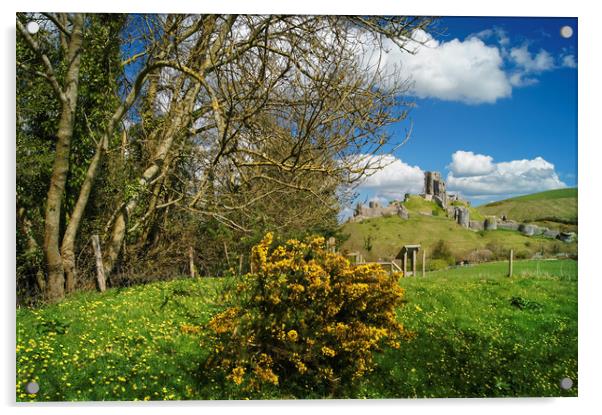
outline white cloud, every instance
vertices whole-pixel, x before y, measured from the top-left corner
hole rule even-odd
[[[373,156],[372,161],[382,168],[373,171],[375,172],[364,179],[362,183],[358,186],[358,191],[367,190],[373,193],[373,198],[380,200],[402,199],[406,193],[418,193],[422,192],[424,183],[424,171],[417,166],[410,166],[394,156],[390,155]]]
[[[360,54],[361,62],[368,63],[371,70],[378,68],[385,74],[398,74],[397,81],[409,78],[411,87],[410,93],[420,98],[433,98],[450,101],[458,101],[470,104],[492,103],[511,96],[513,87],[524,87],[538,83],[537,75],[561,67],[576,68],[574,55],[561,55],[556,57],[544,49],[534,52],[530,51],[528,44],[513,47],[509,34],[499,26],[470,35],[464,41],[456,38],[448,41],[439,41],[430,34],[420,30],[415,31],[406,46],[413,54],[401,50],[390,41],[385,39],[382,44],[375,42],[366,42]],[[359,35],[358,39],[365,39],[365,36]]]
[[[399,62],[403,74],[410,74],[413,85],[413,94],[421,98],[436,98],[444,100],[459,101],[471,104],[486,103],[493,103],[500,99],[511,95],[511,85],[503,69],[503,60],[497,47],[487,45],[478,37],[470,37],[463,41],[456,39],[446,42],[440,42],[434,39],[431,35],[421,31],[417,31],[414,36],[426,44],[414,46],[415,54],[410,54],[391,47],[391,52],[387,55],[385,64],[390,66],[391,62]]]
[[[505,30],[499,27],[495,27],[491,29],[486,29],[482,31],[472,35],[470,35],[481,39],[488,39],[493,37],[502,47],[506,47],[510,44],[510,40]]]
[[[572,68],[576,68],[577,66],[576,60],[574,55],[566,55],[562,57],[562,63],[561,63],[563,67]]]
[[[550,70],[554,68],[554,60],[550,53],[542,49],[536,54],[532,54],[528,49],[528,45],[522,45],[524,46],[512,48],[510,51],[510,58],[520,70],[529,73],[535,72],[536,73]]]
[[[525,75],[525,73],[521,72],[516,72],[511,75],[510,75],[509,79],[511,84],[516,87],[523,87],[531,85],[533,85],[539,82],[536,78],[530,77]]]
[[[539,157],[530,160],[526,159],[497,163],[493,163],[493,170],[485,174],[469,176],[457,176],[452,169],[447,177],[447,186],[450,191],[457,191],[466,196],[474,198],[480,198],[490,195],[502,195],[507,196],[530,193],[566,187],[565,183],[560,180],[553,164]],[[484,157],[490,156],[476,155]]]
[[[491,156],[476,154],[471,151],[463,151],[459,150],[452,154],[452,162],[448,167],[455,177],[468,177],[485,175],[491,173],[496,169],[493,163],[492,164],[493,159]]]

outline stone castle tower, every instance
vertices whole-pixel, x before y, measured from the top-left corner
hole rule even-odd
[[[426,171],[425,174],[424,194],[427,199],[439,198],[444,205],[446,205],[447,199],[445,184],[441,178],[440,172],[434,172]]]

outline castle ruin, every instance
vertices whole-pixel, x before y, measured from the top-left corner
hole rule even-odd
[[[453,216],[454,214],[453,209],[449,209],[449,207],[452,202],[461,200],[457,194],[447,194],[445,182],[443,181],[439,172],[433,171],[427,171],[424,175],[424,192],[421,196],[426,200],[430,201],[434,201],[447,211],[449,216]]]
[[[483,220],[470,220],[470,202],[462,199],[456,194],[447,194],[445,182],[441,178],[441,173],[434,171],[427,171],[424,175],[424,193],[418,195],[428,201],[434,201],[444,210],[449,218],[462,227],[475,231],[490,231],[500,229],[517,231],[527,236],[535,236],[540,235],[546,238],[557,239],[566,242],[576,241],[576,234],[572,232],[561,232],[532,224],[520,223],[510,220],[503,216],[499,219],[494,216],[487,217]],[[348,220],[352,222],[357,222],[370,218],[386,216],[398,216],[404,219],[409,219],[409,212],[402,202],[396,201],[390,202],[387,206],[383,206],[377,201],[369,201],[368,206],[357,202],[352,217]],[[404,202],[408,201],[413,195],[406,192]]]
[[[361,203],[357,204],[354,211],[352,221],[360,221],[364,219],[383,216],[392,216],[396,215],[404,219],[409,219],[409,212],[403,205],[397,202],[393,202],[387,206],[381,206],[378,201],[370,201],[367,207]]]

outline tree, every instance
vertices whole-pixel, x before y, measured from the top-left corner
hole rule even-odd
[[[132,258],[143,258],[145,252],[158,251],[167,244],[181,250],[181,244],[208,236],[208,230],[227,229],[233,243],[241,251],[249,247],[259,228],[277,227],[285,232],[299,232],[306,226],[331,230],[346,187],[350,188],[374,169],[375,155],[393,150],[386,127],[405,118],[409,107],[402,97],[408,85],[393,74],[383,72],[379,60],[382,39],[390,39],[403,48],[416,30],[428,27],[432,19],[400,17],[185,15],[95,15],[46,13],[18,15],[17,63],[19,79],[34,85],[45,105],[36,105],[24,85],[18,86],[18,154],[25,158],[31,149],[43,148],[44,175],[24,174],[48,183],[47,197],[18,197],[21,252],[35,252],[37,239],[43,239],[46,277],[40,285],[49,300],[58,300],[77,283],[76,249],[81,230],[103,234],[104,268],[108,275],[115,272],[126,244],[133,248]],[[167,227],[184,221],[195,224],[180,241]],[[24,24],[33,18],[40,22],[43,29],[35,36],[28,33]],[[43,217],[32,219],[36,204],[46,206]],[[49,147],[42,144],[56,135],[56,144]]]
[[[111,233],[106,249],[105,268],[108,273],[114,271],[128,231],[151,227],[158,206],[185,209],[212,219],[238,232],[251,232],[240,219],[254,211],[251,206],[265,203],[292,192],[305,195],[303,203],[310,207],[309,200],[321,202],[321,210],[334,212],[338,207],[336,194],[341,185],[352,186],[373,168],[373,155],[387,148],[386,126],[406,118],[407,107],[400,97],[408,85],[383,74],[377,63],[369,66],[357,56],[378,45],[381,36],[395,37],[399,42],[407,41],[415,29],[429,24],[429,19],[380,19],[303,16],[186,16],[176,32],[169,70],[164,69],[162,75],[167,81],[157,83],[158,94],[153,89],[154,106],[167,102],[164,112],[159,115],[161,128],[150,131],[144,140],[152,144],[147,166],[115,212]],[[172,188],[168,179],[181,163],[187,164],[188,172],[176,175],[182,187]],[[151,112],[142,117],[142,124],[151,123],[158,115]],[[194,42],[185,37],[194,25],[203,28],[192,36]],[[166,200],[158,205],[156,197],[162,194]],[[183,148],[190,149],[186,157],[180,157]]]

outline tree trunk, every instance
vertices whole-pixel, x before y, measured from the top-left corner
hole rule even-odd
[[[65,281],[63,262],[59,249],[60,231],[60,222],[62,205],[69,166],[70,149],[73,132],[74,116],[78,94],[78,86],[81,55],[81,48],[83,40],[83,15],[75,14],[73,18],[73,29],[70,37],[69,52],[67,57],[69,65],[65,79],[65,88],[58,128],[56,148],[46,205],[44,240],[43,248],[46,261],[47,271],[46,291],[45,295],[48,300],[55,301],[64,297]]]
[[[67,293],[74,291],[76,280],[77,282],[77,270],[75,260],[75,251],[74,247],[77,234],[91,191],[93,183],[95,179],[103,152],[108,140],[105,134],[98,145],[96,151],[86,173],[78,198],[73,210],[64,235],[61,247],[61,253],[65,278],[65,289]]]
[[[171,124],[163,136],[150,165],[144,172],[139,180],[139,191],[134,194],[121,210],[114,221],[110,239],[105,250],[104,262],[106,275],[110,276],[114,268],[122,248],[130,215],[138,205],[140,196],[152,183],[158,176],[176,137],[189,122],[190,118],[190,113],[194,104],[195,98],[200,88],[200,84],[197,83],[189,90],[184,98],[174,110]]]
[[[113,134],[117,125],[134,102],[141,90],[143,84],[148,74],[151,70],[150,66],[144,69],[137,77],[134,87],[130,92],[122,104],[116,109],[108,123],[97,146],[96,151],[89,165],[76,202],[64,235],[61,247],[61,254],[63,262],[63,267],[65,275],[65,286],[67,293],[74,290],[77,277],[77,271],[75,261],[75,252],[74,247],[79,227],[85,211],[93,185],[99,169],[100,163],[108,148],[109,141]]]
[[[24,207],[17,210],[17,222],[19,225],[19,229],[26,238],[27,242],[27,256],[31,258],[41,251],[38,243],[32,233],[32,224],[28,217],[26,216]],[[42,269],[37,266],[41,264],[33,264],[37,269],[35,277],[36,279],[36,284],[41,293],[45,293],[45,281]]]

